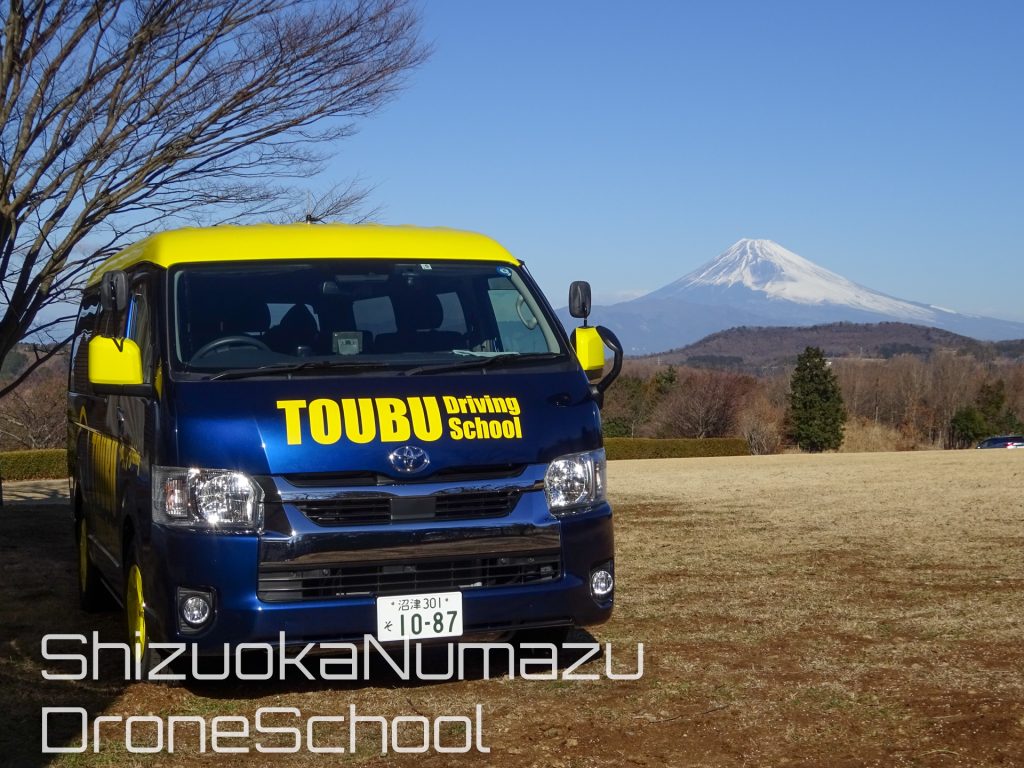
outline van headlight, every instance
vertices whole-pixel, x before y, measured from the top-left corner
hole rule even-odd
[[[571,454],[557,458],[549,464],[543,481],[549,509],[557,516],[582,510],[606,499],[606,461],[604,448],[593,451]]]
[[[245,474],[237,471],[166,467],[153,467],[152,497],[153,521],[161,524],[207,531],[259,533],[263,526],[263,492],[260,486]]]

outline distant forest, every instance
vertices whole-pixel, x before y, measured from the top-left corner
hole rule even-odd
[[[671,437],[745,436],[753,452],[772,452],[788,448],[787,409],[790,377],[798,354],[808,346],[819,346],[829,358],[841,385],[848,415],[844,450],[898,450],[969,447],[986,435],[1024,431],[1024,341],[982,342],[938,329],[898,323],[866,324],[839,323],[804,328],[737,328],[717,333],[685,348],[627,361],[621,380],[610,389],[604,413],[605,433],[618,436]]]

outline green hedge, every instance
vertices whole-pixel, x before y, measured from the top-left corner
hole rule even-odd
[[[0,476],[5,481],[29,480],[38,479],[58,479],[67,477],[68,473],[67,462],[67,451],[63,449],[45,449],[43,450],[29,450],[0,453]]]
[[[627,459],[675,458],[713,457],[728,456],[741,456],[750,455],[747,443],[743,438],[664,439],[636,438],[619,438],[609,437],[604,440],[608,460]]]

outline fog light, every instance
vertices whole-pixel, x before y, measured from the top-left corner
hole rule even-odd
[[[193,626],[198,626],[203,624],[208,620],[211,613],[211,608],[209,602],[204,596],[194,595],[189,597],[183,602],[181,610],[182,616],[187,623]]]
[[[608,570],[600,569],[592,573],[590,581],[590,587],[593,596],[597,598],[604,598],[611,594],[614,587],[614,580],[612,575]]]
[[[178,621],[179,631],[186,633],[196,633],[212,623],[215,613],[214,595],[212,591],[179,587],[177,591]]]

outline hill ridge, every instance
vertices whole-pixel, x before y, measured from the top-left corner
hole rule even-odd
[[[903,354],[928,356],[943,349],[971,355],[980,360],[1006,359],[1011,361],[1024,359],[1024,339],[995,342],[983,341],[932,326],[887,321],[876,323],[835,322],[806,326],[738,326],[712,333],[694,343],[655,354],[643,355],[644,359],[658,358],[662,362],[702,366],[748,369],[791,364],[807,345],[821,347],[828,357],[855,357],[883,359]]]

